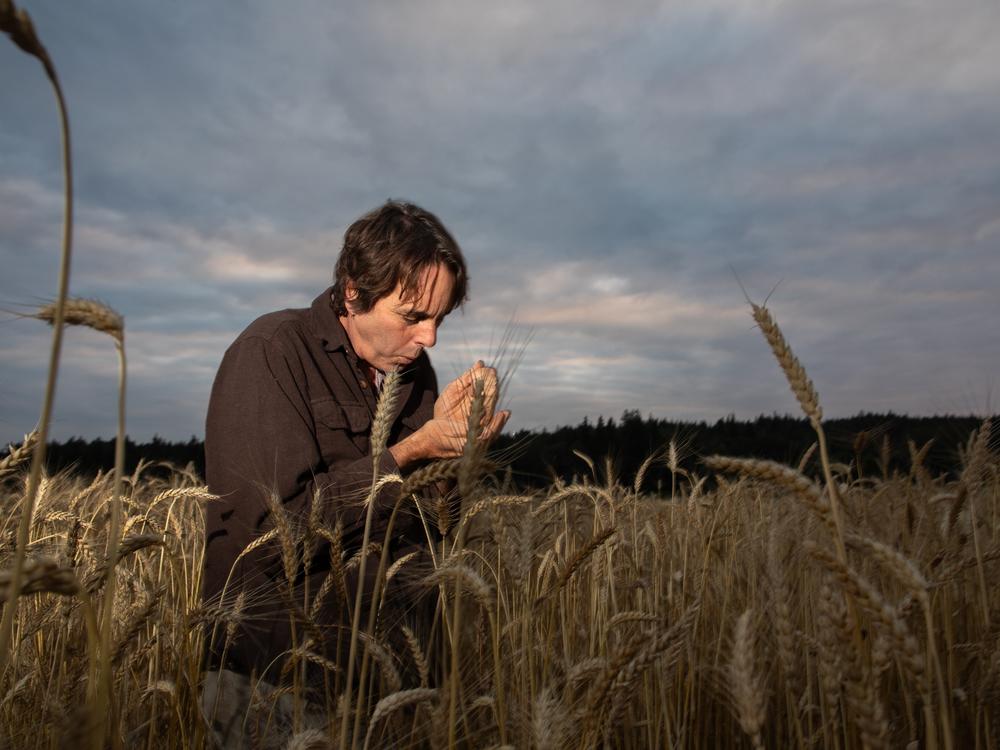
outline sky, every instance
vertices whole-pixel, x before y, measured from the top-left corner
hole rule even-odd
[[[812,378],[827,416],[891,411],[916,415],[995,412],[1000,379],[1000,6],[993,0],[839,0],[511,1],[197,2],[23,0],[67,92],[73,140],[76,200],[72,295],[100,299],[124,315],[128,358],[128,431],[135,439],[201,437],[212,379],[226,347],[257,315],[306,305],[329,284],[345,228],[388,198],[408,199],[434,212],[457,237],[471,269],[470,301],[446,320],[431,355],[441,381],[448,381],[481,357],[506,374],[505,404],[513,413],[508,429],[552,427],[632,410],[670,420],[702,420],[796,412],[796,403],[752,319],[746,298],[767,303]],[[56,296],[63,190],[57,111],[40,64],[0,38],[0,441],[17,440],[40,415],[51,330],[27,314]],[[55,438],[113,436],[116,426],[117,360],[111,339],[89,330],[67,330],[52,428]]]

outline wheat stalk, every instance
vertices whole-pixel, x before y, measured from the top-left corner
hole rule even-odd
[[[309,728],[298,732],[293,735],[285,746],[285,750],[330,750],[332,746],[331,742],[326,732],[318,729]]]
[[[402,624],[401,629],[414,662],[417,667],[420,678],[420,687],[426,687],[429,685],[430,672],[427,660],[416,636],[411,629],[406,624]]]
[[[343,548],[342,544],[343,530],[343,522],[338,517],[335,528],[332,533],[324,527],[318,528],[317,533],[328,542],[328,557],[330,565],[330,570],[321,587],[321,592],[317,595],[312,607],[311,616],[315,618],[325,595],[325,589],[329,580],[336,588],[340,599],[346,607],[350,608],[351,602],[347,587],[346,578],[347,571],[343,559]]]
[[[164,591],[161,587],[152,591],[148,596],[144,605],[137,609],[119,637],[111,660],[113,665],[120,665],[128,647],[153,617],[163,597]]]
[[[12,0],[0,0],[0,31],[8,34],[13,42],[23,51],[39,59],[53,84],[58,86],[56,71],[48,53],[38,36],[31,18],[27,12],[22,9],[18,9]]]
[[[279,543],[285,579],[290,589],[294,585],[297,575],[299,564],[296,536],[292,530],[291,523],[280,499],[275,492],[266,493],[265,500],[273,527],[276,531]]]
[[[542,750],[560,750],[568,746],[568,736],[571,722],[564,705],[551,685],[542,690],[532,703],[532,747]]]
[[[714,455],[702,459],[706,466],[716,471],[742,474],[766,481],[770,481],[792,490],[796,496],[803,500],[808,508],[817,515],[836,536],[836,527],[832,518],[829,504],[824,500],[818,487],[810,480],[792,468],[776,462],[766,460],[737,458]]]
[[[732,654],[729,666],[729,682],[736,708],[738,721],[744,732],[751,737],[755,750],[763,750],[763,743],[760,735],[766,713],[766,704],[762,677],[759,671],[755,654],[756,640],[752,628],[753,609],[746,609],[737,620],[734,630]]]
[[[8,455],[0,460],[0,482],[14,474],[18,467],[29,459],[38,441],[38,431],[35,430],[25,436],[23,440],[18,446],[8,445]]]
[[[477,501],[467,510],[463,514],[459,526],[460,528],[468,525],[472,520],[476,516],[483,511],[501,507],[519,505],[531,502],[534,498],[529,495],[497,495],[485,497]]]
[[[22,576],[20,589],[15,588],[12,583],[16,576],[13,570],[0,570],[0,601],[12,601],[15,596],[25,596],[42,592],[49,592],[69,596],[79,595],[83,590],[72,568],[64,566],[54,559],[45,558],[26,559],[21,571]]]
[[[209,492],[207,486],[195,486],[193,487],[180,487],[167,489],[157,493],[150,502],[148,507],[151,510],[163,502],[181,499],[190,499],[207,502],[218,500],[219,496]]]
[[[612,526],[593,536],[566,562],[553,586],[535,601],[536,607],[544,601],[558,593],[569,581],[577,570],[605,543],[614,535],[616,528]]]
[[[804,550],[827,568],[846,594],[859,603],[890,630],[898,647],[905,656],[905,662],[914,674],[919,677],[923,675],[925,668],[923,657],[916,640],[898,611],[863,577],[856,571],[812,542],[807,540],[803,545]]]
[[[459,581],[467,586],[470,592],[481,606],[489,612],[492,600],[491,589],[477,572],[468,566],[457,562],[445,562],[442,566],[425,577],[424,581],[425,585],[436,585],[445,580]]]
[[[589,678],[598,673],[608,670],[608,663],[606,659],[602,657],[591,657],[580,661],[574,664],[566,673],[566,685],[568,691],[572,691],[578,683],[582,683]]]
[[[922,600],[926,598],[930,585],[915,563],[897,550],[882,542],[862,536],[850,534],[846,539],[848,545],[868,551],[881,563],[902,583]]]
[[[695,604],[690,606],[675,623],[652,639],[644,639],[625,664],[615,672],[612,680],[605,690],[597,690],[594,695],[597,699],[603,701],[605,695],[610,694],[611,698],[610,708],[604,720],[604,732],[605,744],[613,726],[617,721],[631,695],[635,683],[657,658],[664,657],[668,664],[672,664],[679,655],[682,639],[692,626],[699,610],[699,605]],[[597,708],[592,701],[591,708]]]
[[[964,466],[961,477],[963,484],[973,486],[981,480],[989,460],[990,450],[990,443],[992,435],[992,420],[987,419],[975,433],[970,437],[970,441],[964,457]]]
[[[659,619],[657,615],[640,610],[629,610],[620,612],[608,619],[603,629],[605,637],[618,626],[629,623],[648,623],[655,622]]]
[[[781,665],[790,693],[795,696],[798,692],[799,672],[797,666],[798,659],[794,636],[795,630],[792,620],[792,594],[788,581],[786,560],[782,558],[780,546],[779,525],[775,523],[771,528],[767,552],[767,575],[771,605],[771,617],[776,637],[778,660]]]
[[[804,368],[792,351],[780,329],[767,308],[751,303],[752,314],[786,377],[790,387],[804,413],[816,422],[822,422],[822,412],[816,391]]]
[[[45,392],[38,429],[37,445],[33,452],[26,496],[21,509],[10,583],[11,599],[16,601],[21,588],[21,569],[24,564],[29,538],[30,522],[33,516],[38,484],[45,461],[46,446],[54,401],[62,344],[64,314],[69,285],[72,243],[73,209],[72,165],[70,132],[66,104],[55,67],[46,49],[39,39],[29,15],[23,10],[17,9],[12,0],[0,0],[0,30],[9,35],[14,43],[24,51],[40,60],[52,85],[59,111],[64,179],[64,216],[58,286],[53,318],[54,322]],[[8,663],[16,605],[5,606],[0,621],[0,675],[4,672]],[[102,728],[92,739],[95,745],[103,742],[104,733]],[[101,706],[95,706],[102,716]]]
[[[388,439],[392,426],[399,395],[400,374],[398,370],[393,370],[387,373],[383,381],[373,423],[370,443],[374,467],[378,467],[381,456],[387,447]]]
[[[416,688],[405,690],[399,690],[381,699],[376,705],[370,720],[363,747],[367,750],[371,739],[371,734],[377,723],[386,717],[410,705],[433,701],[437,697],[438,689],[426,688]]]
[[[116,340],[120,341],[124,334],[124,324],[122,316],[107,305],[96,300],[81,298],[67,298],[65,302],[63,323],[67,325],[80,325],[107,334]],[[33,316],[53,326],[56,322],[56,302],[40,307]]]
[[[371,448],[373,464],[372,485],[368,495],[361,551],[367,550],[370,540],[373,517],[379,485],[378,471],[382,452],[384,452],[392,425],[398,393],[399,371],[391,371],[383,382],[372,428]],[[340,727],[339,750],[347,750],[350,718],[352,711],[352,694],[355,662],[360,636],[362,601],[364,586],[358,584],[355,596],[350,637],[346,684],[344,694],[344,719]],[[357,711],[354,723],[353,737],[358,737],[361,718],[363,697],[366,683],[369,649],[364,649],[360,673]],[[365,582],[368,554],[363,554],[359,560],[358,581]],[[371,631],[378,608],[377,595],[373,595],[369,616],[369,629]],[[380,571],[376,576],[375,589],[379,587],[385,559],[384,553],[380,560]],[[392,518],[396,517],[394,508]]]
[[[409,474],[403,482],[400,489],[401,494],[405,496],[442,481],[455,478],[458,474],[462,462],[462,458],[454,458],[435,461]]]
[[[851,647],[852,633],[846,623],[840,635],[840,641],[848,666],[844,688],[844,695],[862,739],[864,747],[876,750],[889,747],[888,740],[889,728],[884,709],[879,695],[876,675],[864,665],[861,653]]]
[[[821,695],[825,707],[829,712],[829,716],[825,716],[824,732],[827,725],[836,726],[840,702],[840,692],[843,679],[843,664],[840,656],[839,639],[842,628],[842,623],[846,621],[847,613],[842,594],[834,589],[830,582],[832,578],[829,573],[822,577],[817,593],[816,620],[816,628],[818,651],[818,661]]]
[[[844,531],[839,507],[840,503],[836,482],[833,478],[825,434],[822,425],[822,411],[816,391],[804,368],[793,353],[780,329],[768,310],[751,302],[752,313],[788,381],[790,387],[817,435],[820,454],[830,500],[830,510],[836,532],[835,541],[840,559],[846,564],[846,550],[844,544]]]

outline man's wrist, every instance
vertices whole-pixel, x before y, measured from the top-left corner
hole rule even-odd
[[[405,471],[409,466],[420,459],[419,448],[415,439],[416,433],[387,448],[401,470]]]

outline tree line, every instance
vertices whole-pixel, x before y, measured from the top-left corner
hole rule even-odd
[[[739,421],[732,416],[712,422],[677,421],[641,415],[638,410],[627,410],[618,418],[584,419],[580,424],[536,431],[521,430],[498,438],[491,452],[498,466],[509,469],[520,486],[545,486],[557,478],[567,481],[588,477],[604,483],[609,477],[631,483],[640,465],[651,455],[656,455],[645,474],[644,488],[649,492],[671,487],[673,468],[702,475],[706,473],[699,463],[700,456],[719,454],[772,460],[797,466],[816,438],[806,419],[774,415]],[[852,467],[853,476],[876,476],[909,471],[913,452],[925,448],[922,464],[933,475],[952,473],[960,466],[960,448],[982,423],[982,417],[949,415],[928,417],[865,413],[851,417],[824,421],[833,461]],[[50,473],[68,469],[88,476],[112,469],[114,462],[114,440],[73,438],[48,444],[47,468]],[[153,465],[147,471],[157,471],[156,464],[188,465],[204,476],[204,443],[193,435],[188,441],[175,442],[156,437],[146,442],[126,441],[126,472],[133,472],[140,459]],[[806,466],[807,473],[816,473],[815,457]]]
[[[749,420],[738,420],[732,416],[712,422],[690,422],[644,417],[636,410],[626,410],[618,420],[598,418],[596,423],[586,419],[579,424],[536,433],[523,431],[502,438],[497,444],[513,457],[513,470],[525,484],[547,484],[557,477],[566,480],[597,474],[596,480],[606,482],[608,469],[619,479],[630,483],[644,460],[655,452],[657,456],[646,471],[645,490],[669,488],[673,473],[668,465],[703,476],[707,473],[700,463],[700,457],[715,454],[772,460],[797,467],[814,443],[816,436],[807,419],[780,415],[762,416]],[[863,413],[852,417],[824,420],[832,461],[851,467],[853,477],[862,476],[891,476],[893,472],[909,472],[913,453],[927,447],[921,463],[934,476],[954,473],[960,465],[960,451],[971,433],[981,427],[983,417],[946,415],[929,417],[915,417],[893,414]],[[804,468],[807,474],[819,473],[814,453]],[[593,470],[579,454],[589,457],[594,464]]]

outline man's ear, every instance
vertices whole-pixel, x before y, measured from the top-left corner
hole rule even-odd
[[[352,315],[355,314],[354,303],[358,296],[358,293],[355,285],[350,280],[346,280],[344,287],[344,302],[347,312]]]

